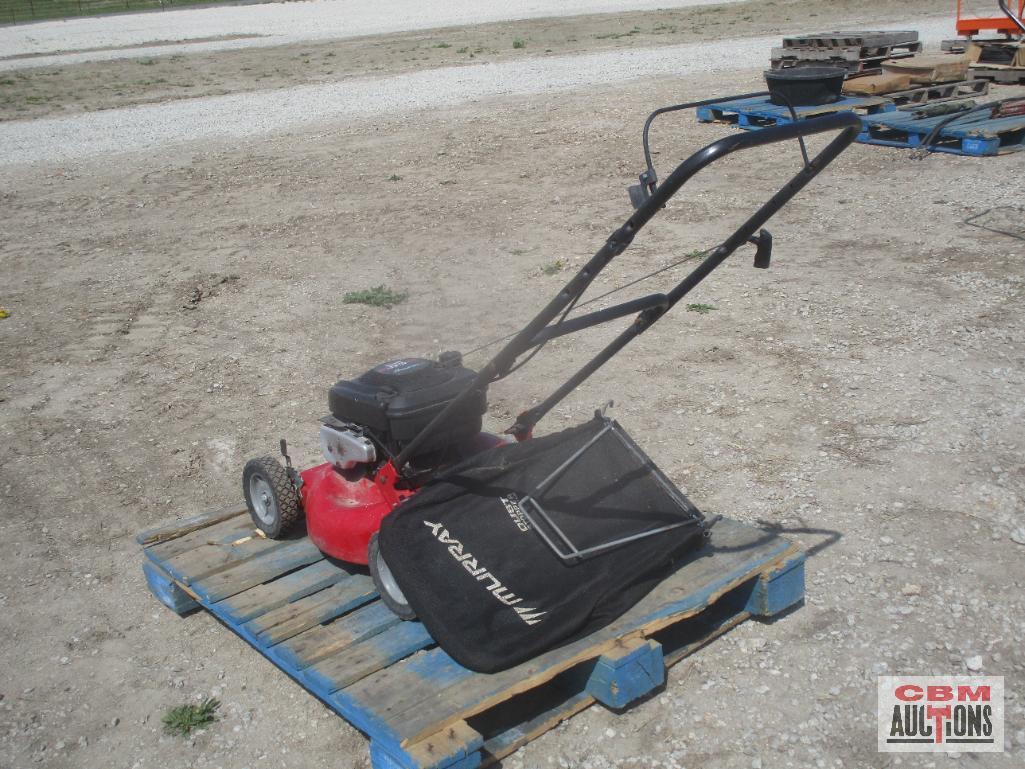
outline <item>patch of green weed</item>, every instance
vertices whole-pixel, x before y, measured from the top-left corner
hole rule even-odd
[[[163,717],[164,731],[169,734],[185,736],[214,722],[218,719],[216,712],[220,706],[220,702],[214,698],[209,698],[198,704],[189,704],[170,709]]]
[[[687,311],[696,312],[700,314],[706,314],[711,311],[717,309],[715,306],[709,304],[697,303],[693,303],[686,306]]]
[[[383,285],[379,285],[370,289],[344,293],[343,304],[360,304],[378,307],[390,307],[401,303],[408,297],[408,293],[393,291]]]

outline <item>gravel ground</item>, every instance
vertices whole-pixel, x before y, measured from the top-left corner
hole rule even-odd
[[[370,3],[360,0],[307,0],[295,2],[185,9],[158,13],[117,15],[0,27],[0,59],[17,56],[48,54],[80,50],[145,46],[132,51],[107,51],[99,50],[46,57],[31,63],[62,64],[119,57],[218,50],[252,46],[272,46],[319,39],[332,39],[518,19],[732,3],[741,0],[559,0],[555,3],[543,0],[446,0],[442,2],[404,0]],[[205,41],[154,48],[147,43],[187,41],[193,39]]]
[[[202,139],[250,139],[258,135],[385,113],[432,109],[480,99],[513,94],[548,93],[650,77],[742,70],[764,65],[767,51],[779,38],[765,37],[532,59],[492,64],[447,67],[381,78],[354,79],[325,85],[313,85],[176,101],[167,103],[109,110],[65,118],[0,123],[0,140],[6,148],[0,164],[64,161],[114,152],[145,151],[162,145]],[[933,19],[913,23],[925,42],[935,42],[947,33],[948,19]],[[883,26],[887,29],[905,29],[911,22]]]

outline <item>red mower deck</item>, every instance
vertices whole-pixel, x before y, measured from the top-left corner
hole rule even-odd
[[[274,541],[258,535],[246,510],[232,509],[196,517],[138,535],[145,552],[144,571],[153,595],[180,615],[203,607],[314,696],[369,737],[373,769],[474,769],[502,758],[596,701],[619,710],[663,685],[666,669],[730,628],[751,617],[770,618],[801,602],[804,594],[804,553],[780,536],[727,518],[717,523],[711,542],[618,620],[593,634],[498,674],[479,674],[461,667],[439,648],[419,622],[402,622],[380,602],[365,569],[341,567],[326,559],[305,535]]]

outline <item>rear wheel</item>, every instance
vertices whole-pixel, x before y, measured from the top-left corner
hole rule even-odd
[[[246,463],[243,473],[243,488],[247,506],[255,525],[269,537],[275,539],[284,537],[293,531],[301,516],[299,496],[285,470],[275,458],[267,456],[251,460]]]
[[[368,551],[368,563],[372,578],[382,600],[389,609],[403,620],[412,620],[416,618],[416,613],[409,604],[394,578],[394,576],[381,555],[377,532],[370,539]]]

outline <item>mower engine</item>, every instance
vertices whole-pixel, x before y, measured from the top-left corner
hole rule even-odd
[[[463,366],[460,352],[445,352],[436,361],[420,358],[405,358],[380,364],[356,379],[339,381],[329,390],[329,415],[321,419],[320,442],[326,462],[297,473],[293,468],[283,446],[286,468],[275,457],[263,457],[249,461],[242,476],[246,499],[256,525],[272,538],[285,537],[305,515],[309,537],[323,553],[350,563],[367,564],[370,542],[382,520],[400,501],[413,494],[428,476],[473,454],[503,442],[501,438],[481,432],[482,416],[487,407],[486,388],[475,390],[430,438],[417,448],[401,476],[392,461],[450,402],[473,385],[477,373]]]
[[[341,380],[329,392],[330,415],[322,420],[321,443],[325,458],[338,470],[349,470],[361,466],[373,465],[377,460],[395,457],[450,401],[473,384],[476,372],[463,366],[461,353],[445,352],[435,361],[419,358],[405,358],[380,364],[355,380]],[[487,408],[486,391],[479,391],[449,421],[445,429],[437,431],[419,451],[413,466],[427,470],[449,462],[467,440],[474,438],[481,431],[482,417]]]

